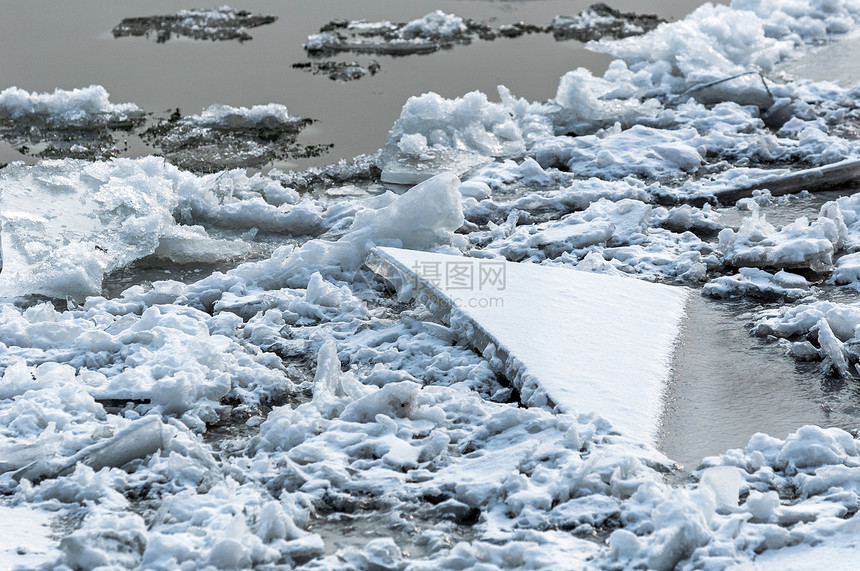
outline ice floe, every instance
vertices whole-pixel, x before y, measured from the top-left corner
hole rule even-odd
[[[329,147],[324,145],[306,146],[296,142],[297,135],[313,121],[309,119],[290,116],[285,106],[278,104],[259,105],[249,108],[220,105],[210,106],[197,115],[181,116],[178,112],[148,128],[142,137],[162,152],[174,164],[184,169],[199,172],[217,172],[234,167],[262,167],[275,159],[296,156],[314,156],[325,153]]]
[[[397,55],[433,52],[444,47],[450,47],[456,43],[467,43],[475,32],[470,30],[463,18],[437,10],[422,17],[403,24],[395,24],[388,21],[368,22],[364,20],[334,21],[325,26],[319,33],[309,36],[304,47],[310,55],[323,55],[344,51]]]
[[[69,90],[56,89],[53,93],[28,92],[16,87],[9,87],[0,92],[0,137],[13,145],[23,153],[46,158],[61,158],[104,159],[118,154],[116,132],[127,132],[143,123],[145,111],[133,103],[111,104],[108,93],[103,86],[92,85],[88,87]]]

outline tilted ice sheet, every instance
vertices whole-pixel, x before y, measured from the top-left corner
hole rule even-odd
[[[250,254],[252,245],[242,240],[213,239],[198,223],[205,222],[233,229],[258,229],[291,234],[318,233],[323,225],[319,207],[312,201],[299,202],[298,194],[276,182],[236,170],[201,177],[178,169],[157,156],[134,159],[116,159],[100,163],[71,160],[45,161],[33,166],[12,164],[0,172],[0,246],[2,250],[2,271],[0,275],[0,296],[12,297],[36,294],[63,299],[69,296],[81,302],[87,296],[100,294],[103,275],[151,254],[181,263],[228,260]]]
[[[384,263],[383,268],[405,273],[405,279],[424,289],[418,300],[439,296],[435,303],[451,308],[451,324],[490,359],[518,385],[525,401],[540,404],[542,391],[564,412],[595,413],[610,421],[622,434],[653,443],[662,407],[662,394],[688,291],[626,278],[532,265],[485,260],[380,247],[374,251]]]

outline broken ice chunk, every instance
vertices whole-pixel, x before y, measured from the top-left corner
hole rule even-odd
[[[705,469],[702,473],[700,480],[702,486],[709,488],[713,491],[719,504],[729,507],[737,507],[739,499],[740,490],[743,484],[743,480],[737,468],[730,466],[717,466]]]
[[[247,255],[252,251],[249,244],[241,240],[227,240],[211,238],[202,227],[196,226],[192,227],[176,226],[166,230],[159,238],[159,242],[154,254],[158,257],[168,259],[177,264],[210,263],[238,258]]]
[[[822,318],[817,322],[818,334],[818,339],[822,354],[825,356],[824,366],[832,370],[835,374],[844,378],[851,378],[848,362],[844,351],[843,344],[834,334],[826,318]]]
[[[566,252],[583,248],[596,244],[605,243],[612,238],[616,226],[609,220],[595,220],[581,223],[558,223],[534,235],[528,242],[528,246],[539,247],[544,250],[549,258],[555,258]]]
[[[761,269],[745,267],[739,269],[739,274],[732,276],[723,276],[712,280],[703,287],[703,294],[717,298],[731,298],[746,295],[759,298],[770,299],[784,297],[789,300],[795,300],[809,295],[810,284],[806,279],[799,275],[780,270],[774,274]]]
[[[436,149],[427,149],[418,156],[403,154],[396,156],[386,163],[381,174],[381,181],[389,184],[411,185],[420,183],[442,172],[450,172],[458,176],[463,176],[476,169],[493,162],[493,158],[475,153],[444,148]]]
[[[687,92],[698,101],[706,105],[729,101],[742,105],[755,105],[763,112],[771,108],[774,104],[775,100],[768,87],[763,76],[757,72],[749,72],[691,87]]]
[[[110,163],[86,163],[82,161],[45,162],[35,166],[11,165],[0,174],[0,225],[3,266],[0,276],[0,295],[15,297],[34,293],[63,299],[69,296],[78,299],[100,293],[103,274],[156,251],[159,236],[165,229],[174,225],[172,211],[178,200],[172,185],[161,176],[151,176],[148,170],[163,160],[152,158],[140,172],[131,161],[120,160]]]
[[[165,447],[163,426],[159,416],[148,416],[134,421],[111,437],[84,448],[70,457],[53,460],[43,457],[16,471],[13,475],[14,479],[36,481],[48,477],[56,477],[71,471],[79,461],[97,471],[105,467],[120,467],[135,459],[143,458]]]
[[[860,279],[860,252],[843,256],[837,261],[835,269],[830,279],[831,282],[837,285],[843,285],[857,283]]]

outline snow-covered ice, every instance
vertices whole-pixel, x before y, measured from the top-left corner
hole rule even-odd
[[[9,87],[0,92],[0,120],[20,119],[41,120],[58,127],[63,126],[84,127],[93,124],[105,124],[129,122],[141,119],[144,113],[135,103],[114,104],[110,102],[108,92],[101,85],[92,85],[86,88],[67,90],[56,89],[53,93],[32,93],[16,87]]]
[[[183,9],[175,14],[155,16],[125,18],[113,28],[112,33],[115,38],[130,36],[147,36],[154,35],[154,40],[160,43],[170,40],[173,34],[190,37],[199,40],[237,40],[241,42],[253,39],[247,29],[273,23],[278,17],[251,13],[244,10],[236,10],[226,5],[213,9]]]

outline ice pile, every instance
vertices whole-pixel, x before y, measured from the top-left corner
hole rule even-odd
[[[778,230],[764,219],[758,208],[757,203],[752,202],[752,215],[744,219],[740,228],[736,232],[730,229],[721,230],[719,237],[719,247],[725,254],[726,263],[738,267],[748,266],[767,268],[808,268],[818,272],[826,272],[833,269],[833,253],[841,248],[847,231],[840,211],[833,202],[824,206],[817,220],[811,223],[805,218],[800,218]]]
[[[110,102],[108,92],[101,86],[94,85],[90,87],[70,90],[56,90],[52,93],[32,93],[16,87],[10,87],[0,92],[0,137],[18,148],[20,152],[47,158],[58,157],[72,157],[92,159],[101,159],[113,156],[118,153],[114,131],[128,131],[143,123],[145,112],[133,103],[114,104]]]
[[[530,104],[524,100],[516,100],[508,90],[500,87],[501,103],[491,103],[485,94],[475,91],[455,100],[447,100],[434,93],[430,93],[410,98],[404,106],[400,117],[391,130],[382,157],[383,166],[382,180],[397,183],[414,183],[444,171],[462,175],[488,162],[493,157],[521,157],[525,154],[527,142],[533,142],[552,134],[551,125],[545,118],[530,112],[540,104]]]
[[[168,41],[173,35],[189,37],[198,40],[237,40],[241,42],[253,39],[247,29],[273,23],[278,17],[251,13],[244,10],[236,10],[226,5],[216,9],[190,9],[180,10],[177,14],[142,17],[125,18],[111,30],[115,38],[130,36],[146,36],[155,35],[155,39],[159,44]]]
[[[583,42],[602,39],[616,39],[643,34],[652,30],[665,21],[654,15],[630,13],[624,13],[603,3],[596,3],[574,17],[557,16],[552,23],[552,32],[556,40],[564,40],[573,39]]]
[[[736,185],[741,172],[727,172],[730,166],[745,168],[800,161],[809,166],[829,164],[856,154],[856,144],[841,137],[839,123],[853,109],[846,92],[836,94],[831,86],[821,88],[799,83],[778,83],[760,78],[756,73],[768,71],[800,45],[852,26],[858,11],[850,4],[829,4],[827,12],[803,6],[789,16],[779,8],[771,12],[754,2],[733,7],[704,5],[683,21],[662,25],[650,33],[620,40],[593,42],[588,47],[619,57],[600,78],[581,68],[562,76],[555,98],[544,105],[518,101],[503,89],[499,103],[479,100],[484,94],[470,94],[460,99],[444,100],[430,93],[405,106],[385,146],[391,158],[407,158],[414,145],[404,142],[405,150],[398,147],[403,137],[420,134],[437,154],[447,149],[515,159],[529,153],[543,166],[569,170],[580,175],[619,179],[630,175],[658,180],[671,179],[687,183],[670,191],[673,195],[708,194],[703,187],[714,183],[689,179],[689,173],[730,176]],[[472,117],[486,117],[507,111],[508,121],[475,121]],[[636,153],[638,149],[654,147],[652,153]],[[591,139],[570,135],[595,135]],[[461,111],[469,108],[468,119]]]
[[[783,340],[787,353],[801,360],[823,360],[823,365],[826,370],[847,378],[852,378],[852,369],[857,370],[857,364],[860,359],[860,339],[855,332],[860,326],[860,309],[855,304],[835,303],[827,301],[813,301],[783,308],[773,312],[767,312],[760,316],[753,328],[754,334],[762,336],[774,336]]]
[[[155,157],[136,159],[117,159],[111,162],[47,161],[31,167],[20,164],[8,165],[0,174],[0,230],[2,253],[0,287],[5,298],[35,294],[62,299],[69,297],[82,301],[85,296],[100,294],[103,275],[151,254],[180,263],[226,260],[250,255],[254,251],[245,241],[213,238],[197,223],[216,223],[222,227],[246,230],[260,229],[301,235],[321,231],[324,222],[316,205],[299,202],[298,194],[271,180],[234,171],[201,177],[180,170]]]

